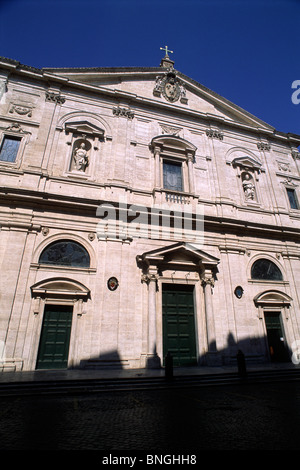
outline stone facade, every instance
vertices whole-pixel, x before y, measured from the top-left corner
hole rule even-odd
[[[3,370],[34,370],[38,367],[87,368],[110,367],[138,368],[163,366],[166,353],[170,350],[179,365],[231,364],[240,348],[248,361],[298,360],[300,269],[298,190],[300,181],[298,148],[300,136],[280,132],[174,69],[174,63],[166,57],[158,68],[106,68],[36,69],[2,57],[0,65],[0,219],[1,301],[0,324],[0,365]],[[63,324],[63,339],[58,339],[58,326],[52,336],[48,322],[60,311],[70,312],[69,325]],[[63,362],[58,351],[60,340],[65,349]],[[188,312],[186,301],[193,306]],[[189,327],[183,325],[188,317]]]

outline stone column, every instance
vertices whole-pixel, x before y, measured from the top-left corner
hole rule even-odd
[[[158,276],[155,270],[149,270],[148,274],[143,276],[143,281],[147,282],[148,286],[148,334],[147,359],[146,368],[155,368],[160,367],[160,363],[159,358],[157,355],[156,322],[156,300],[157,282]]]
[[[154,150],[155,166],[155,188],[159,188],[161,187],[160,168],[160,147],[156,146],[155,146]]]
[[[207,336],[208,351],[207,358],[208,365],[217,365],[218,360],[217,355],[216,337],[215,328],[214,314],[213,307],[212,290],[214,285],[214,278],[210,270],[204,273],[202,280],[202,285],[204,289],[205,305],[206,324]]]
[[[193,158],[194,158],[192,153],[188,153],[187,156],[188,171],[189,179],[189,191],[190,193],[194,193],[194,182],[193,163]]]

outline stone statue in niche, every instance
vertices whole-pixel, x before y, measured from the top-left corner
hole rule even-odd
[[[72,155],[71,170],[77,170],[75,171],[85,172],[86,168],[88,165],[88,152],[91,147],[90,143],[86,140],[80,139],[81,140],[75,142],[73,149]]]
[[[248,173],[244,173],[242,177],[243,191],[244,189],[245,199],[248,201],[255,201],[256,199],[255,186],[253,181],[253,177]]]

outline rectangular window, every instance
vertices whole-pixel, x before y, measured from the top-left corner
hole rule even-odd
[[[0,161],[8,162],[12,163],[16,161],[16,159],[19,147],[21,140],[21,138],[13,136],[5,136],[2,142],[0,153]]]
[[[183,191],[182,170],[182,166],[180,163],[176,163],[165,161],[163,161],[163,181],[164,189],[168,189],[174,191]]]
[[[287,188],[287,193],[291,209],[299,209],[299,206],[295,190],[293,189]]]

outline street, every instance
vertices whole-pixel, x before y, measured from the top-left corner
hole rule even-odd
[[[77,395],[6,397],[0,399],[0,450],[96,450],[110,452],[124,451],[131,452],[137,451],[184,454],[192,455],[205,450],[299,450],[300,400],[300,381],[284,383],[250,384],[244,383],[231,385],[173,389],[157,390],[136,390],[101,392]]]

